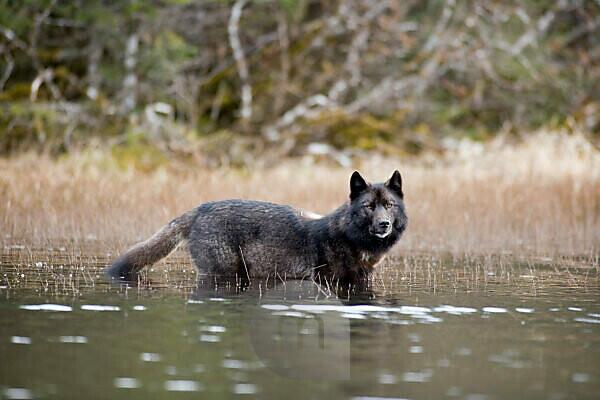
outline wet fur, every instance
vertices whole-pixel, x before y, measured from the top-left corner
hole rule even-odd
[[[168,255],[184,240],[188,240],[188,248],[197,268],[202,272],[224,276],[252,277],[278,275],[282,278],[298,278],[313,276],[352,281],[368,276],[375,266],[398,240],[406,228],[407,220],[404,206],[400,174],[396,171],[389,182],[370,185],[356,172],[352,175],[350,200],[328,215],[318,218],[311,214],[289,206],[257,201],[237,200],[228,200],[205,203],[175,219],[147,240],[134,246],[114,262],[108,271],[111,276],[128,279],[134,278],[138,271]],[[390,220],[391,232],[384,238],[377,237],[373,232],[385,220]]]

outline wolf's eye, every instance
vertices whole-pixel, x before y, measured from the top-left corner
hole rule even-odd
[[[370,210],[374,210],[375,207],[374,204],[366,203],[368,204],[364,204],[364,207]]]
[[[385,203],[384,206],[387,209],[389,209],[393,207],[394,205],[394,203],[388,202],[389,203]]]

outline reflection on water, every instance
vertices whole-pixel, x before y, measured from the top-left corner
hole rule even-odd
[[[88,398],[92,392],[103,398],[251,398],[447,398],[486,399],[525,398],[595,398],[600,389],[600,285],[596,269],[573,265],[569,266],[493,263],[480,267],[459,263],[432,266],[431,260],[408,267],[401,262],[387,265],[366,291],[342,292],[306,281],[260,281],[243,288],[239,282],[224,281],[170,272],[167,280],[153,276],[155,281],[132,287],[108,284],[94,265],[27,265],[2,261],[0,275],[0,398],[13,399],[53,398],[60,399]]]

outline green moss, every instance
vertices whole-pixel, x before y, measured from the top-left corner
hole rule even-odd
[[[349,115],[342,112],[333,111],[323,113],[319,117],[304,122],[302,133],[300,137],[305,144],[316,141],[328,143],[339,149],[350,148],[369,151],[374,150],[388,154],[397,151],[402,139],[400,127],[405,115],[401,112],[378,116],[370,114]]]
[[[88,144],[95,138],[103,138],[112,137],[122,134],[127,128],[127,120],[116,115],[105,115],[99,107],[93,104],[82,104],[76,113],[72,112],[67,113],[58,105],[51,103],[32,103],[28,101],[14,101],[10,103],[0,103],[0,153],[6,154],[15,151],[32,149],[43,150],[51,154],[59,154],[68,150],[66,146],[75,146]]]
[[[0,101],[14,101],[21,100],[29,98],[31,89],[31,85],[28,83],[15,83],[0,93]]]
[[[157,147],[149,143],[142,132],[132,132],[127,134],[124,143],[113,147],[111,152],[113,157],[119,168],[134,168],[138,170],[149,172],[167,163],[168,159]]]
[[[33,104],[26,102],[14,102],[4,106],[0,118],[0,152],[5,153],[34,146],[46,146],[51,152],[59,150],[57,144],[62,145],[62,140],[65,133],[66,123],[55,108],[45,104]]]

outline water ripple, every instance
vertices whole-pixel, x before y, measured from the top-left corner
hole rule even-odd
[[[138,379],[129,377],[120,377],[114,379],[113,383],[116,388],[125,389],[136,389],[142,387],[141,383]]]
[[[31,339],[30,337],[20,336],[12,336],[11,338],[11,342],[14,344],[19,344],[28,345],[32,343]]]
[[[81,309],[87,311],[120,311],[120,307],[116,306],[106,305],[83,305],[82,304]]]
[[[489,313],[506,313],[507,311],[507,309],[499,307],[484,307],[483,306],[482,311]]]
[[[240,383],[235,385],[234,384],[233,391],[235,394],[253,394],[257,393],[258,389],[256,385],[247,383]]]
[[[31,391],[29,389],[23,388],[6,388],[3,393],[5,398],[7,399],[14,400],[26,400],[33,399],[33,395]]]
[[[40,304],[38,305],[32,304],[28,305],[22,305],[18,308],[33,311],[45,311],[64,312],[68,312],[72,311],[72,307],[64,305],[54,304]]]
[[[84,344],[88,342],[88,341],[87,337],[83,336],[59,336],[59,341],[63,343],[69,343]]]
[[[203,386],[199,382],[190,380],[169,380],[164,382],[164,386],[165,390],[169,391],[184,392],[195,392],[203,390]]]
[[[154,353],[141,353],[140,355],[140,359],[145,362],[157,362],[161,361],[161,357],[160,354]]]

